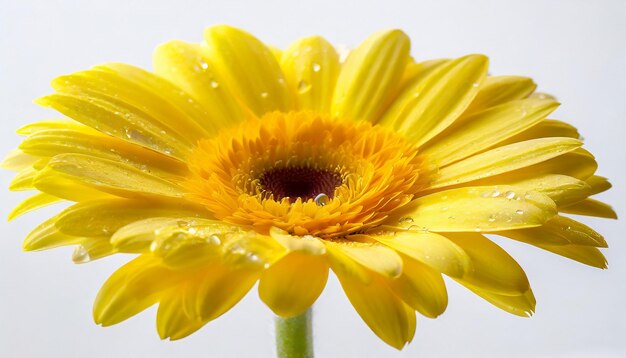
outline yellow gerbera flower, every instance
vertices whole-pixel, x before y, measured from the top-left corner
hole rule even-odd
[[[421,62],[411,59],[409,38],[399,30],[377,32],[342,59],[335,48],[320,36],[300,39],[282,51],[269,47],[245,31],[226,26],[207,28],[202,45],[173,41],[156,48],[153,73],[125,64],[111,63],[55,79],[52,84],[56,92],[37,101],[72,119],[36,122],[17,131],[27,138],[4,162],[4,167],[18,171],[10,189],[38,191],[12,211],[10,218],[64,199],[76,203],[34,229],[23,242],[25,251],[77,244],[72,260],[80,264],[116,253],[139,254],[110,277],[99,292],[93,311],[96,322],[105,326],[120,322],[158,303],[157,326],[161,338],[180,339],[229,310],[258,282],[259,297],[281,318],[300,315],[314,303],[326,285],[329,269],[337,276],[350,302],[373,332],[390,345],[400,349],[415,335],[416,311],[427,317],[438,317],[445,309],[448,301],[443,273],[499,308],[519,316],[531,316],[536,303],[525,273],[512,257],[484,235],[494,234],[518,240],[595,267],[606,268],[606,261],[598,247],[607,247],[602,235],[562,213],[614,218],[615,214],[607,204],[588,198],[611,187],[606,179],[595,175],[597,164],[572,126],[546,117],[559,105],[551,96],[535,93],[534,81],[524,77],[487,75],[488,59],[481,55]]]

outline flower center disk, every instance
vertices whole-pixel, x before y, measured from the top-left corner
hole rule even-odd
[[[320,194],[327,195],[329,199],[333,198],[335,189],[342,184],[342,179],[340,173],[306,167],[288,167],[286,168],[272,168],[263,173],[259,181],[260,185],[267,194],[271,195],[274,199],[279,201],[285,198],[289,198],[292,203],[298,198],[304,201],[317,198]]]
[[[188,162],[191,173],[185,184],[188,199],[209,209],[218,219],[265,233],[272,227],[277,227],[295,235],[314,235],[322,238],[340,237],[372,227],[384,220],[390,212],[409,202],[418,191],[425,186],[424,164],[415,147],[393,132],[367,122],[346,121],[311,112],[274,112],[247,121],[211,139],[201,140]]]

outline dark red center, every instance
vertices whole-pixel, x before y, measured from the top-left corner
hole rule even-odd
[[[342,179],[339,173],[332,171],[322,170],[305,167],[288,167],[284,168],[274,168],[264,172],[260,179],[260,184],[265,192],[273,195],[274,200],[280,200],[284,198],[289,198],[292,202],[299,198],[305,201],[313,199],[320,194],[326,194],[329,198],[333,197],[335,189],[342,184]]]

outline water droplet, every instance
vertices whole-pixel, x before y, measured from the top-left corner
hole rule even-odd
[[[403,217],[399,219],[399,223],[402,224],[413,223],[414,221],[415,220],[411,217]]]
[[[520,215],[524,214],[524,211],[520,209],[518,209],[517,211],[516,209],[516,214]]]
[[[85,247],[81,245],[78,245],[74,250],[72,256],[72,261],[77,264],[88,263],[91,259],[89,253]]]
[[[505,197],[508,199],[512,199],[515,198],[516,194],[516,193],[512,191],[508,191],[505,193]]]
[[[499,190],[495,190],[491,193],[491,197],[495,197],[493,198],[500,196],[501,192]]]
[[[477,226],[478,227],[475,227],[474,231],[477,232],[481,232],[482,230],[482,228]]]
[[[319,193],[314,199],[314,202],[319,206],[323,206],[327,205],[330,201],[330,199],[327,194],[323,193]]]
[[[304,93],[308,92],[311,88],[311,85],[307,82],[303,80],[301,80],[298,84],[298,89],[299,93]]]
[[[496,219],[494,215],[489,215],[488,220],[490,222],[495,222]]]
[[[316,63],[313,63],[312,66],[313,71],[315,72],[319,72],[321,69],[321,65]]]
[[[479,83],[476,82],[472,84],[472,87],[476,87],[475,88],[479,86]]]
[[[201,68],[205,70],[208,69],[209,66],[208,63],[204,62],[201,62],[200,67],[201,65]]]
[[[215,89],[219,87],[219,83],[217,81],[213,80],[210,83],[211,87]]]
[[[453,215],[452,215],[448,217],[448,219],[453,220],[454,220],[457,218]]]
[[[216,245],[220,245],[221,244],[221,240],[219,236],[214,234],[213,234],[209,236],[207,240],[210,244]]]
[[[269,95],[268,92],[263,92],[259,95],[263,98],[268,98]]]

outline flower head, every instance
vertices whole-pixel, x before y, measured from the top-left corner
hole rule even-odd
[[[259,297],[277,314],[284,317],[300,314],[313,304],[325,287],[330,268],[337,276],[350,302],[374,333],[398,350],[413,338],[417,312],[432,319],[444,312],[448,301],[443,273],[494,305],[515,315],[530,316],[536,303],[525,273],[512,257],[484,235],[493,234],[520,241],[592,266],[606,268],[606,261],[597,247],[607,247],[602,235],[564,214],[616,217],[610,207],[589,197],[611,187],[606,179],[595,175],[597,165],[573,127],[561,121],[546,119],[558,104],[552,97],[534,92],[536,85],[527,77],[487,75],[488,59],[481,55],[421,62],[411,59],[409,38],[399,30],[376,32],[342,60],[334,47],[320,37],[301,38],[283,51],[269,47],[244,31],[226,26],[207,28],[202,45],[173,40],[156,49],[153,73],[126,64],[110,63],[53,80],[54,93],[37,101],[71,118],[33,123],[17,131],[27,138],[4,162],[4,167],[18,171],[10,189],[37,191],[12,211],[11,218],[59,200],[75,203],[34,229],[23,242],[27,251],[76,244],[73,260],[79,264],[117,253],[132,253],[138,256],[113,274],[103,286],[93,307],[96,322],[105,326],[116,324],[158,303],[157,326],[161,338],[182,339],[230,309],[258,282]]]

